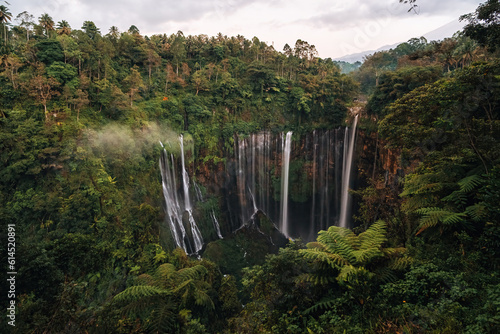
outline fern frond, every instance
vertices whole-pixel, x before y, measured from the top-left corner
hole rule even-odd
[[[307,315],[308,314],[313,313],[319,310],[320,309],[326,309],[324,310],[330,309],[333,307],[336,301],[336,299],[329,299],[327,300],[322,300],[317,303],[313,306],[305,310],[303,313]]]
[[[461,223],[466,223],[465,219],[466,215],[465,213],[458,213],[450,212],[448,215],[442,218],[442,223],[446,225],[455,225]]]
[[[341,283],[348,283],[350,284],[355,283],[359,283],[360,278],[361,279],[367,279],[372,278],[374,274],[367,270],[366,268],[362,267],[355,267],[350,265],[348,266],[344,266],[337,277],[337,281]]]
[[[383,248],[382,251],[386,257],[387,256],[390,257],[402,255],[406,253],[407,249],[403,247],[398,247],[394,248]]]
[[[195,300],[195,304],[201,306],[203,306],[212,310],[216,308],[212,300],[208,294],[204,291],[200,289],[197,289],[194,294]]]
[[[404,189],[400,196],[403,197],[432,193],[438,192],[442,190],[444,186],[441,175],[434,173],[430,173],[426,174],[411,174],[407,176],[404,182]]]
[[[176,271],[176,269],[174,265],[170,263],[164,263],[157,268],[154,275],[153,276],[155,284],[156,285],[163,287],[167,287],[171,285],[171,277]]]
[[[383,221],[379,220],[373,224],[365,231],[359,234],[358,238],[360,242],[359,248],[360,250],[374,248],[380,248],[383,243],[387,241],[386,234],[386,230],[387,224]]]
[[[175,287],[172,291],[175,294],[180,293],[178,292],[184,291],[184,292],[188,289],[185,287],[188,287],[192,285],[193,284],[193,280],[191,279],[187,280],[186,280]]]
[[[141,285],[154,285],[152,284],[154,281],[151,275],[146,274],[142,274],[137,277],[139,283],[140,281]]]
[[[138,285],[136,286],[132,286],[126,289],[115,296],[113,300],[117,302],[133,302],[146,297],[150,297],[158,295],[163,295],[168,296],[171,292],[168,290],[159,288],[154,286],[144,285]]]
[[[195,265],[195,266],[178,270],[175,274],[176,278],[176,280],[181,282],[185,280],[194,279],[200,279],[204,277],[208,272],[207,268],[201,265]]]
[[[303,249],[298,251],[306,258],[315,261],[326,263],[332,268],[336,269],[344,265],[348,265],[349,261],[341,256],[340,254],[332,253],[328,253],[320,250],[316,249]]]
[[[470,192],[482,184],[484,181],[481,175],[475,174],[469,176],[464,178],[457,183],[460,187],[460,191],[464,193],[468,193]]]
[[[177,320],[176,316],[176,312],[177,306],[172,300],[168,299],[161,303],[151,314],[151,321],[148,327],[148,332],[159,333],[173,333]]]
[[[306,273],[302,275],[298,279],[299,282],[309,282],[314,285],[318,286],[325,285],[333,281],[334,281],[333,277],[315,273]]]
[[[415,234],[419,234],[428,228],[433,227],[439,224],[440,222],[446,225],[455,225],[461,223],[465,223],[465,213],[458,213],[440,208],[434,207],[427,208],[421,208],[415,212],[424,216],[420,219],[419,231]]]
[[[374,270],[374,273],[380,281],[385,282],[383,283],[393,282],[397,280],[397,278],[392,269],[388,267],[379,267]]]
[[[437,197],[433,195],[420,195],[418,196],[406,197],[402,205],[402,209],[407,212],[413,212],[420,208],[427,207],[435,203],[437,199]]]
[[[324,250],[330,253],[337,253],[343,258],[350,262],[354,262],[356,260],[352,253],[353,247],[356,242],[356,237],[354,233],[349,229],[343,228],[336,226],[331,226],[328,230],[324,231],[320,231],[317,239],[319,243],[323,245]]]
[[[464,205],[465,204],[467,200],[467,196],[465,192],[464,193],[461,189],[453,192],[449,195],[441,199],[445,202],[450,202],[454,204],[459,207]]]
[[[487,207],[483,204],[485,203],[477,203],[473,205],[468,207],[467,207],[465,211],[470,218],[475,222],[479,222],[485,218],[487,216],[488,212]]]
[[[390,262],[388,266],[390,269],[395,270],[402,270],[408,268],[413,262],[413,258],[408,256],[404,256],[402,257],[396,258],[391,261]]]

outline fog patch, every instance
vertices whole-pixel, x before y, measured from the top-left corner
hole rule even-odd
[[[118,123],[111,123],[98,130],[88,129],[86,133],[90,147],[96,151],[107,155],[125,157],[134,155],[151,153],[156,149],[161,149],[161,142],[168,152],[176,154],[180,153],[179,134],[163,124],[151,123],[137,129],[133,129],[126,125]]]

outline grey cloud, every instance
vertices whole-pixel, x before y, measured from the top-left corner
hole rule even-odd
[[[312,27],[334,29],[349,28],[365,24],[370,20],[381,21],[410,17],[417,14],[415,12],[408,12],[409,4],[401,4],[396,0],[390,1],[379,1],[375,2],[363,1],[341,2],[337,1],[335,6],[329,8],[325,7],[320,15],[301,20],[297,23],[304,23]],[[417,12],[422,18],[425,17],[445,15],[459,16],[466,13],[477,6],[477,0],[443,0],[439,1],[431,0],[418,0]]]

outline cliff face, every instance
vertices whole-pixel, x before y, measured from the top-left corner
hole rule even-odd
[[[348,148],[353,137],[351,129],[344,128],[329,130],[319,130],[303,135],[294,134],[287,139],[285,133],[262,132],[243,137],[236,137],[233,152],[224,158],[224,162],[199,164],[196,168],[196,181],[204,186],[209,194],[218,198],[225,223],[233,231],[250,219],[254,212],[261,210],[279,227],[288,226],[290,237],[306,240],[314,240],[318,231],[338,223],[341,206],[343,180],[346,173],[346,163]],[[356,181],[356,164],[352,163],[352,183],[344,186],[352,187]],[[288,190],[284,191],[283,175],[288,174]],[[289,161],[283,159],[289,139]],[[288,216],[287,222],[283,221],[283,216]],[[287,210],[288,215],[284,215],[283,210]],[[286,200],[288,207],[283,206]]]
[[[368,209],[377,212],[393,212],[395,208],[383,209],[389,202],[400,203],[401,179],[405,175],[400,163],[400,154],[398,150],[388,149],[376,133],[362,130],[352,133],[352,128],[340,128],[331,130],[317,130],[307,134],[287,136],[283,133],[262,132],[243,137],[235,136],[233,151],[216,161],[199,158],[194,164],[190,164],[189,175],[193,176],[191,196],[194,207],[193,213],[203,235],[212,235],[208,239],[214,240],[218,236],[210,231],[217,222],[223,235],[235,231],[251,218],[259,209],[287,236],[308,241],[316,240],[318,231],[340,223],[342,210],[346,210],[347,226],[352,227],[374,216],[384,217],[388,214],[368,214]],[[369,197],[365,190],[371,187],[378,196]],[[350,182],[345,182],[348,169],[351,175]],[[177,185],[181,193],[181,179],[178,175]],[[284,180],[286,173],[288,179],[286,192]],[[176,171],[181,169],[177,160]],[[362,110],[358,109],[355,114],[361,114]],[[350,157],[351,147],[355,153]],[[289,153],[289,160],[283,158]]]

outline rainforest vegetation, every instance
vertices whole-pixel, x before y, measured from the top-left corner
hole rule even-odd
[[[0,6],[0,219],[2,277],[15,271],[15,298],[1,298],[4,314],[0,329],[4,333],[500,333],[500,26],[498,1],[489,0],[462,19],[468,24],[453,36],[436,42],[417,38],[367,57],[359,68],[345,75],[340,69],[348,65],[318,57],[315,47],[302,39],[280,51],[254,37],[169,34],[145,36],[133,25],[123,33],[113,26],[106,32],[89,20],[74,28],[65,21],[55,22],[48,13],[36,18],[27,12],[13,14],[5,4]],[[243,136],[260,131],[304,133],[349,125],[352,107],[360,108],[358,132],[365,146],[356,153],[361,187],[351,191],[357,203],[353,229],[331,226],[309,244],[297,239],[266,250],[220,222],[227,243],[210,245],[196,257],[174,247],[165,219],[159,161],[163,143],[183,133],[190,153],[187,162],[190,175],[197,178],[204,196],[212,171],[223,169],[234,148],[235,133]],[[253,252],[246,263],[230,262],[239,245],[246,242]],[[222,211],[216,195],[202,204],[216,212]],[[207,241],[216,240],[215,232],[200,227]],[[12,290],[11,282],[1,279],[2,295]],[[8,309],[15,302],[15,316],[10,318]],[[9,245],[15,235],[15,248]]]

